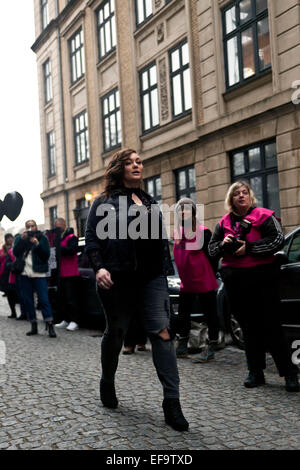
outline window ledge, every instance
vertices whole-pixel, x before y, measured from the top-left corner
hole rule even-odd
[[[54,180],[56,179],[56,174],[52,174],[54,175],[48,175],[48,178],[47,176],[48,183],[49,183]]]
[[[53,98],[51,98],[51,100],[49,102],[45,103],[44,107],[44,111],[46,112],[53,107]]]
[[[90,160],[88,160],[81,163],[78,163],[73,166],[74,171],[76,171],[86,167],[89,166],[90,162]]]
[[[75,89],[81,85],[84,84],[85,80],[85,73],[83,76],[78,79],[78,80],[71,84],[69,88],[70,92],[74,91],[74,89]]]
[[[100,59],[98,59],[96,66],[98,69],[107,64],[109,64],[110,61],[116,60],[116,46],[114,46],[114,48],[107,53]]]
[[[230,101],[230,100],[243,95],[247,92],[257,88],[267,83],[272,81],[272,69],[269,69],[262,74],[258,76],[253,77],[248,81],[236,86],[236,88],[227,91],[222,94],[224,101]]]
[[[165,124],[157,128],[152,131],[147,131],[147,133],[141,135],[140,138],[142,142],[154,137],[155,136],[162,134],[172,129],[177,127],[190,121],[192,121],[192,111],[189,111],[188,114],[183,115],[185,116],[180,116]]]

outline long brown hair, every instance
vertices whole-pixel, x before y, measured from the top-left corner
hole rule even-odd
[[[123,187],[123,180],[125,163],[128,159],[132,153],[137,153],[136,150],[129,148],[125,148],[115,153],[112,158],[108,165],[104,176],[105,180],[105,185],[103,193],[100,195],[108,196],[115,190]]]

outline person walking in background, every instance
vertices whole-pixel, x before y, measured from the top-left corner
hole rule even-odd
[[[14,257],[24,259],[24,266],[20,276],[21,287],[24,298],[25,307],[28,314],[28,318],[31,323],[31,329],[26,336],[36,335],[38,333],[36,311],[34,301],[34,291],[37,292],[38,301],[50,337],[54,338],[56,335],[53,325],[53,320],[52,311],[48,296],[48,290],[46,276],[49,268],[48,261],[50,254],[50,249],[47,237],[40,232],[34,220],[28,220],[25,224],[26,230],[21,234],[16,235],[13,250]]]
[[[7,318],[17,318],[16,309],[16,305],[18,300],[16,290],[15,282],[10,282],[11,266],[15,258],[12,253],[12,247],[14,239],[13,235],[10,232],[5,235],[5,242],[0,252],[0,289],[6,295],[11,312],[10,316]]]
[[[152,345],[153,361],[164,391],[163,409],[166,423],[179,431],[186,431],[189,425],[182,413],[179,397],[179,377],[174,346],[169,333],[170,309],[166,275],[173,273],[173,267],[171,261],[167,239],[165,239],[161,214],[155,200],[141,189],[143,166],[140,156],[132,149],[123,149],[114,154],[106,169],[105,178],[105,190],[94,202],[89,213],[86,232],[86,250],[96,274],[96,280],[106,316],[106,328],[101,345],[102,376],[100,382],[100,395],[103,405],[110,408],[116,408],[118,404],[115,388],[115,377],[118,361],[124,338],[134,312],[138,311],[142,315],[146,331]],[[99,226],[103,220],[105,210],[119,228],[126,233],[125,237],[113,231],[105,234],[99,231]],[[136,223],[136,218],[133,214],[139,211],[143,221],[141,229],[147,227],[146,237],[135,237],[136,231],[131,235],[131,222]],[[158,222],[159,233],[156,238],[151,236],[152,216],[156,214]]]
[[[299,384],[297,375],[298,369],[291,361],[291,354],[280,321],[279,272],[278,266],[274,263],[275,259],[274,254],[283,246],[284,238],[281,226],[273,211],[262,207],[256,207],[256,198],[249,184],[244,181],[236,181],[228,190],[225,201],[225,207],[228,212],[218,223],[209,244],[209,254],[216,258],[223,257],[221,273],[225,286],[230,306],[240,325],[243,333],[249,374],[244,383],[245,387],[252,388],[265,384],[264,370],[266,366],[266,351],[270,352],[275,362],[280,376],[285,376],[286,390],[290,392],[299,392]]]
[[[208,254],[208,244],[211,237],[211,233],[209,229],[198,222],[196,214],[196,206],[193,200],[188,198],[183,198],[178,201],[176,208],[176,214],[178,222],[177,227],[175,231],[174,256],[175,261],[181,281],[179,299],[179,306],[176,331],[179,335],[178,346],[176,350],[177,357],[188,357],[188,340],[191,327],[191,319],[190,315],[194,301],[198,296],[204,313],[206,321],[208,325],[208,339],[206,345],[201,352],[193,357],[193,361],[204,363],[213,360],[215,356],[214,352],[218,342],[219,332],[219,323],[218,319],[216,297],[217,281]]]
[[[54,228],[60,228],[61,232],[60,261],[60,273],[58,295],[58,303],[59,317],[62,321],[54,326],[57,328],[65,328],[69,331],[76,331],[79,327],[79,314],[78,283],[79,274],[78,265],[78,258],[77,254],[78,250],[78,239],[74,234],[73,228],[67,228],[66,221],[62,218],[57,218],[54,223]]]
[[[136,348],[138,352],[139,351],[146,351],[147,334],[144,328],[143,324],[141,320],[141,316],[139,312],[137,312],[132,319],[124,339],[124,343],[123,354],[125,355],[129,355],[134,353]]]

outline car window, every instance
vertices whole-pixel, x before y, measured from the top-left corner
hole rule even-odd
[[[298,262],[300,262],[300,232],[297,232],[293,238],[290,246],[288,255],[289,261],[293,263]]]

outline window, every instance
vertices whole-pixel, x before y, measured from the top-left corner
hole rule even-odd
[[[151,130],[159,125],[159,110],[158,97],[157,74],[157,69],[156,64],[153,64],[144,69],[140,74],[141,105],[142,109],[142,131],[145,132]]]
[[[83,32],[81,28],[69,41],[70,52],[71,74],[71,82],[74,83],[79,79],[85,74],[85,64],[84,51]]]
[[[257,205],[274,210],[278,217],[280,213],[279,191],[277,168],[277,163],[276,144],[273,140],[269,142],[257,144],[250,147],[233,152],[231,156],[231,163],[232,181],[243,180],[248,181],[252,188],[258,201]]]
[[[90,204],[85,198],[84,198],[77,200],[77,206],[76,204],[77,211],[76,220],[78,236],[80,237],[84,237],[85,233],[88,216]]]
[[[77,115],[74,119],[74,125],[75,147],[75,163],[80,164],[84,162],[89,160],[89,147],[88,124],[88,119],[87,112],[85,111]]]
[[[55,146],[55,139],[54,132],[52,131],[48,133],[47,134],[47,144],[48,164],[48,173],[49,177],[54,176],[56,173],[56,167]]]
[[[176,194],[177,200],[183,197],[187,197],[193,199],[196,203],[196,181],[195,170],[193,166],[189,166],[180,169],[175,172],[176,180]]]
[[[50,220],[50,228],[53,229],[54,227],[54,222],[58,217],[57,210],[57,206],[54,206],[49,208]]]
[[[119,93],[118,89],[116,89],[110,93],[102,98],[102,117],[103,129],[104,151],[110,150],[120,145],[121,145],[121,125],[120,104]]]
[[[51,63],[49,59],[43,64],[44,81],[45,101],[46,104],[50,102],[51,101],[53,97],[52,84],[51,67]]]
[[[300,232],[297,232],[294,236],[291,243],[290,244],[289,248],[288,253],[289,262],[294,263],[299,263],[300,259]]]
[[[223,10],[223,33],[225,60],[226,80],[226,88],[228,89],[236,85],[245,83],[247,79],[258,75],[271,68],[271,56],[268,17],[267,0],[236,0]]]
[[[41,0],[41,13],[42,29],[45,29],[49,23],[49,17],[48,4],[48,0]]]
[[[115,0],[108,0],[103,2],[97,12],[97,19],[98,41],[99,59],[101,59],[116,47],[116,38],[115,15]]]
[[[162,202],[162,193],[161,180],[160,176],[156,176],[144,180],[146,192],[152,196],[156,201],[159,204],[163,203]]]
[[[135,0],[136,12],[136,25],[138,26],[140,25],[149,18],[152,14],[153,13],[152,0]]]
[[[170,61],[171,84],[172,94],[172,109],[173,117],[176,117],[186,113],[192,108],[191,91],[190,79],[189,58],[188,43],[185,41],[173,49],[169,53]]]

